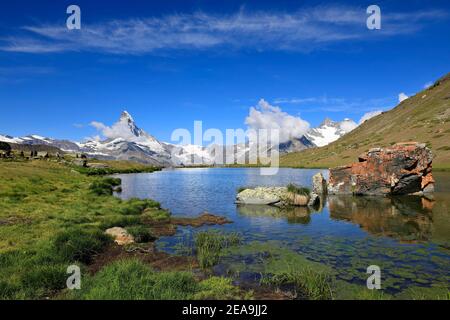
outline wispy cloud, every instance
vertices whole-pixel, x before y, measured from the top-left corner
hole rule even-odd
[[[384,106],[391,105],[394,99],[390,98],[383,98],[363,99],[357,98],[353,99],[337,97],[330,97],[323,95],[324,96],[297,98],[278,98],[273,101],[273,103],[284,105],[296,105],[300,107],[302,112],[338,112],[359,113],[363,111],[367,112],[379,109]]]
[[[289,13],[271,12],[249,12],[241,10],[234,14],[222,15],[199,12],[188,14],[176,14],[159,17],[139,18],[124,20],[113,20],[100,23],[82,24],[82,30],[69,30],[60,24],[51,24],[28,26],[22,27],[22,33],[3,38],[0,43],[0,50],[16,52],[41,53],[73,51],[84,51],[117,54],[145,54],[160,50],[182,49],[201,50],[223,46],[234,48],[248,48],[258,50],[286,50],[309,51],[342,41],[365,40],[377,37],[393,36],[413,33],[423,28],[428,22],[448,18],[444,11],[435,10],[401,13],[383,13],[383,28],[376,32],[368,31],[365,25],[367,16],[364,8],[356,8],[337,6],[320,6]]]

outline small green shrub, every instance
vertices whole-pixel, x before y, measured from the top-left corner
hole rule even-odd
[[[291,183],[287,185],[287,191],[295,194],[308,196],[310,193],[310,189],[305,187],[298,186],[292,183]]]
[[[77,228],[73,228],[65,231],[56,236],[53,244],[55,254],[69,262],[76,261],[84,263],[89,263],[93,254],[99,253],[111,240],[111,238],[99,230],[87,231]]]
[[[134,225],[136,226],[131,226],[126,228],[126,229],[134,238],[135,242],[140,243],[145,243],[157,239],[151,233],[148,227],[147,227],[140,225]]]

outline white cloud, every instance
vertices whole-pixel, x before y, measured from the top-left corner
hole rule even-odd
[[[76,52],[83,51],[119,54],[144,54],[158,50],[177,49],[200,50],[222,46],[251,48],[257,50],[283,50],[310,51],[337,42],[358,40],[363,41],[379,37],[388,37],[416,32],[424,27],[425,22],[448,18],[446,12],[441,10],[401,13],[384,13],[383,18],[383,28],[369,38],[365,26],[367,16],[365,10],[359,7],[329,6],[317,6],[287,13],[281,12],[249,12],[242,10],[232,14],[223,15],[200,12],[185,14],[174,14],[157,17],[135,18],[124,20],[111,20],[92,24],[84,23],[81,30],[71,31],[61,24],[43,24],[23,27],[21,33],[10,36],[3,36],[0,43],[0,50],[17,52],[42,53],[71,51]]]
[[[101,122],[93,121],[90,124],[90,125],[100,131],[103,136],[110,139],[123,138],[124,140],[138,142],[139,138],[134,135],[130,129],[126,121],[119,121],[115,123],[111,126],[107,126]]]
[[[280,143],[285,142],[293,138],[298,138],[304,135],[309,130],[310,124],[299,117],[292,116],[287,113],[282,111],[279,107],[273,106],[263,99],[261,99],[256,107],[250,107],[249,114],[244,121],[248,125],[249,129],[257,130],[262,129],[279,129],[279,137]]]
[[[347,133],[351,131],[357,127],[359,125],[352,120],[350,119],[344,119],[340,124],[340,128],[346,132]]]
[[[402,92],[402,94],[401,92],[398,96],[399,103],[400,103],[405,100],[409,98],[406,94]]]
[[[360,125],[366,121],[382,113],[384,111],[380,110],[378,110],[374,111],[368,112],[363,115],[359,121],[359,125]]]

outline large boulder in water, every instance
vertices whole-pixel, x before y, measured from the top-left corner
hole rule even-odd
[[[239,204],[259,205],[294,206],[306,206],[310,199],[310,195],[298,194],[289,191],[287,187],[257,187],[255,188],[251,188],[245,189],[238,193],[236,197],[236,203]]]
[[[328,186],[328,193],[333,194],[379,195],[394,194],[417,194],[430,192],[434,191],[434,180],[432,176],[432,154],[430,149],[424,145],[416,142],[398,143],[391,148],[374,148],[359,157],[359,162],[348,165],[330,169],[330,174]]]

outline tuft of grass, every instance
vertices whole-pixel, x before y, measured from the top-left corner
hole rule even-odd
[[[78,228],[74,228],[62,232],[57,235],[54,241],[54,246],[55,254],[67,261],[78,261],[84,263],[89,263],[93,254],[99,253],[111,240],[111,238],[99,230],[88,231]]]
[[[235,300],[241,298],[241,294],[239,288],[234,286],[232,283],[232,279],[228,278],[220,277],[211,277],[211,278],[204,280],[199,283],[199,292],[194,295],[194,299],[199,300],[211,299],[216,300]],[[247,299],[251,297],[246,297]]]
[[[128,226],[135,225],[140,223],[141,219],[139,216],[125,216],[121,215],[119,216],[105,217],[99,226],[101,230],[105,230],[114,227],[120,227],[124,228]]]
[[[225,234],[214,231],[203,231],[196,234],[194,239],[197,256],[198,261],[201,267],[205,269],[213,266],[217,264],[220,259],[220,255],[222,250],[229,247],[238,245],[242,243],[242,237],[240,234],[236,233]]]
[[[116,178],[108,177],[109,178],[104,178],[96,180],[92,182],[89,188],[92,193],[98,196],[103,196],[103,195],[107,196],[113,194],[114,187],[118,186],[122,183],[120,178]]]
[[[146,227],[142,225],[136,225],[128,227],[126,229],[134,238],[135,242],[140,243],[145,243],[157,239],[151,233],[148,227]]]
[[[329,273],[321,271],[317,271],[307,267],[299,269],[295,268],[289,268],[289,270],[271,275],[265,275],[261,281],[264,284],[273,285],[277,287],[285,285],[293,285],[298,294],[305,295],[305,298],[312,300],[329,300],[333,299],[333,284],[334,278]]]
[[[156,223],[169,222],[170,216],[170,212],[164,209],[148,208],[143,211],[143,212],[141,216],[141,220],[145,223]]]
[[[153,200],[149,199],[142,199],[132,198],[127,201],[121,211],[123,215],[139,215],[143,213],[145,209],[152,208],[160,209],[160,204],[157,202]]]
[[[298,186],[292,183],[291,183],[287,185],[287,191],[295,194],[308,196],[310,193],[310,189],[306,187],[304,187]]]

